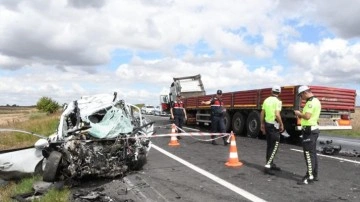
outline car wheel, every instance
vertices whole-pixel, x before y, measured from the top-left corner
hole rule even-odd
[[[139,160],[131,162],[130,169],[134,171],[138,171],[141,170],[146,163],[147,162],[147,158],[145,154],[139,154],[138,159]]]
[[[46,164],[43,173],[43,181],[48,182],[53,182],[57,179],[58,175],[60,161],[62,157],[62,155],[61,153],[56,151],[52,151],[46,162]]]

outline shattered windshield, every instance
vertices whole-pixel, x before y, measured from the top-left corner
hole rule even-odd
[[[125,114],[123,109],[113,106],[105,112],[105,114],[101,120],[101,121],[95,123],[91,122],[90,123],[91,129],[90,127],[89,134],[91,135],[98,138],[113,138],[119,136],[119,134],[126,134],[132,132],[133,128],[132,124],[131,123],[131,119]]]
[[[63,113],[59,126],[59,137],[66,137],[78,128],[81,128],[80,123],[90,126],[88,131],[91,136],[102,139],[105,138],[114,138],[121,135],[125,135],[131,133],[134,128],[134,117],[132,113],[133,111],[130,105],[125,103],[123,100],[119,100],[115,101],[113,96],[105,94],[100,94],[93,96],[84,96],[80,99],[70,103]]]

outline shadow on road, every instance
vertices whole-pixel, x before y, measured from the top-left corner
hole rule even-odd
[[[276,177],[285,179],[290,180],[296,181],[296,182],[302,179],[303,176],[301,176],[297,174],[284,170],[280,170],[282,171],[274,171]],[[252,163],[242,160],[245,166],[259,170],[259,172],[264,172],[264,167],[265,166]]]

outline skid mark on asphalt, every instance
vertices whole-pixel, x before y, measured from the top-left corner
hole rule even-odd
[[[147,195],[151,195],[150,194],[148,189],[149,189],[158,197],[153,197],[157,199],[156,200],[156,202],[162,201],[163,202],[169,202],[166,198],[146,181],[143,179],[142,178],[137,180],[133,179],[129,179],[130,176],[123,178],[125,183],[131,188],[127,191],[132,191],[134,194],[136,198],[137,196],[138,201],[155,202],[155,200],[150,199]],[[142,184],[149,188],[147,189],[145,188],[143,187],[138,187],[138,184]],[[133,183],[137,181],[142,181],[135,184]],[[147,194],[144,193],[146,192]]]
[[[227,188],[244,197],[251,201],[262,202],[266,201],[265,200],[258,197],[234,185],[210,173],[186,161],[172,154],[153,144],[152,143],[152,147],[158,151],[171,158],[186,166],[203,175],[214,181]]]
[[[319,154],[316,155],[328,158],[336,159],[341,161],[352,162],[350,163],[360,164],[360,163],[359,161],[351,160],[343,158],[336,157],[330,156]],[[303,150],[294,149],[290,149],[290,150],[298,152],[303,152]]]

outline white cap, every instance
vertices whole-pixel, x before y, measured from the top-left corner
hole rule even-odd
[[[310,89],[308,86],[304,85],[302,87],[301,85],[298,89],[298,95],[301,93]]]
[[[272,92],[281,93],[281,87],[277,85],[276,85],[272,87]]]

